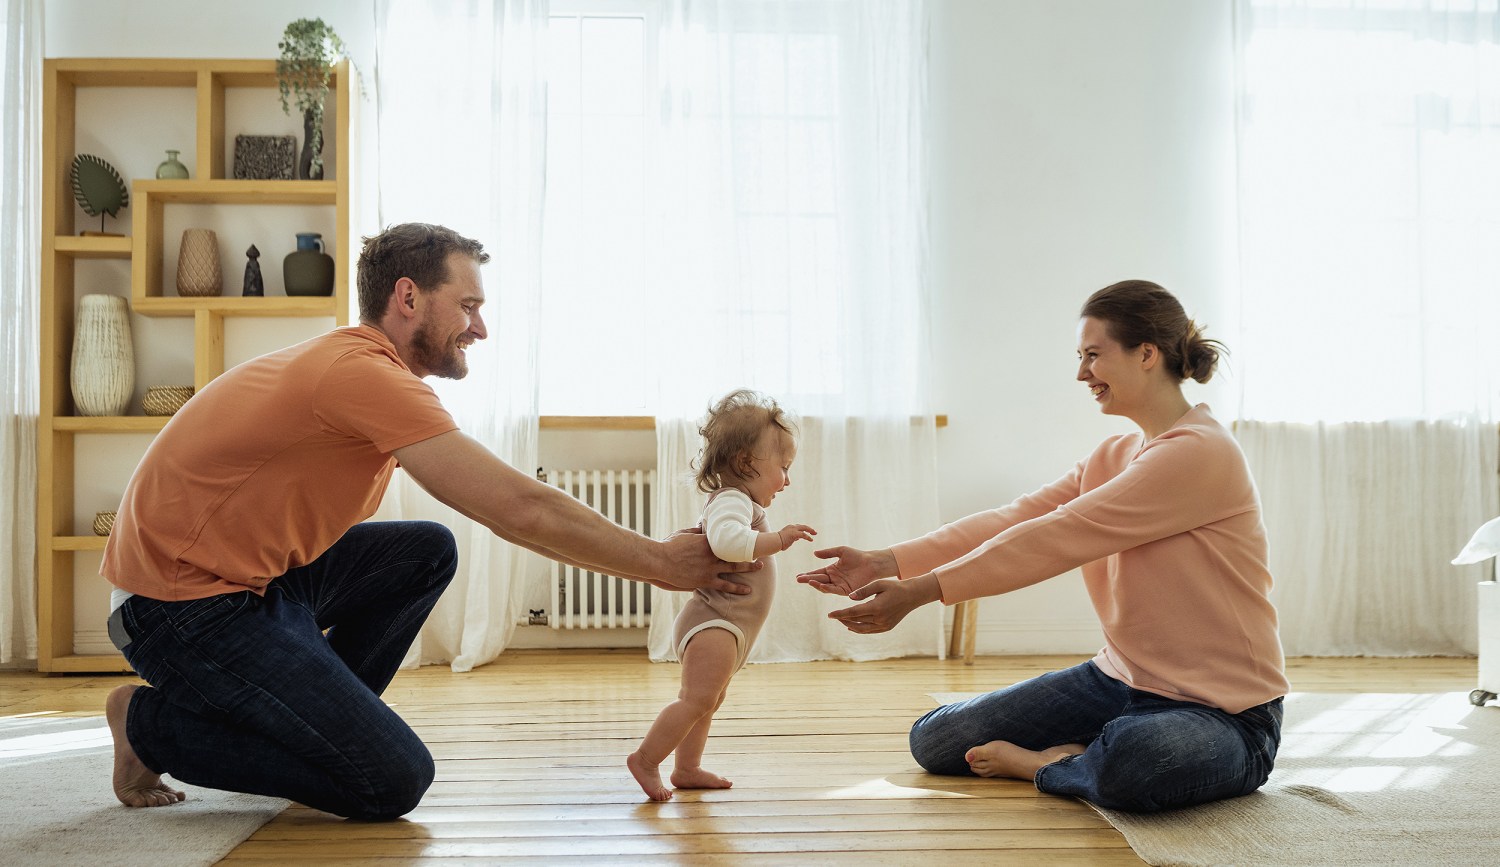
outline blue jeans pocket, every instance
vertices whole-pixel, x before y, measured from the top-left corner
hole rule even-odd
[[[245,608],[253,594],[248,590],[236,593],[223,594],[176,604],[168,615],[179,637],[186,642],[193,642],[212,635],[234,620]]]
[[[195,686],[192,678],[187,677],[169,662],[162,660],[158,669],[158,678],[161,682],[152,682],[152,686],[162,690],[169,696],[172,703],[184,707],[202,717],[209,719],[222,719],[228,717],[228,712],[213,701]]]

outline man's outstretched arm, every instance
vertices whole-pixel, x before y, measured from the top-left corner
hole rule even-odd
[[[753,563],[727,563],[714,556],[702,534],[680,534],[659,542],[619,526],[571,496],[506,464],[477,441],[461,431],[452,431],[397,450],[395,455],[406,472],[435,498],[490,529],[500,537],[550,558],[596,571],[679,590],[710,588],[734,592],[748,592],[744,585],[719,577],[721,573],[746,571],[758,567]]]

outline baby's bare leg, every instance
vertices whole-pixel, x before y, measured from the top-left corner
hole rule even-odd
[[[727,688],[719,697],[712,710],[697,723],[676,748],[674,770],[669,779],[674,787],[684,789],[730,788],[733,784],[730,780],[701,768],[702,756],[713,720],[727,693]]]
[[[737,638],[725,629],[709,628],[695,635],[684,650],[682,665],[682,685],[677,699],[662,710],[638,749],[627,758],[627,767],[651,800],[664,801],[670,799],[672,793],[661,781],[659,766],[705,717],[710,718],[734,672],[738,658]]]

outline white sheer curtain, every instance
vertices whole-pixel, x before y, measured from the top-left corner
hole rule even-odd
[[[1475,516],[1497,513],[1494,481],[1500,468],[1493,425],[1486,436],[1476,437],[1462,424],[1435,422],[1400,422],[1317,424],[1241,422],[1235,427],[1262,493],[1284,646],[1293,655],[1379,656],[1468,655],[1477,651],[1475,581],[1484,580],[1493,561],[1457,568],[1451,561],[1483,520]]]
[[[773,527],[796,521],[819,529],[816,545],[800,544],[776,558],[782,575],[774,607],[750,660],[867,659],[942,652],[940,606],[926,606],[884,636],[854,636],[824,615],[849,603],[799,586],[790,577],[817,564],[810,551],[827,545],[886,546],[937,526],[934,423],[929,400],[925,137],[927,13],[923,2],[842,3],[823,0],[674,0],[660,24],[657,64],[664,124],[652,161],[658,217],[647,257],[657,304],[649,342],[661,375],[657,436],[662,495],[657,498],[655,526],[669,528],[695,525],[703,499],[683,476],[700,443],[695,422],[713,399],[741,385],[766,392],[801,416],[801,434],[792,485],[769,509]],[[683,595],[654,591],[650,648],[652,659],[675,659],[670,627]]]
[[[526,469],[537,465],[537,349],[545,140],[545,56],[547,12],[546,0],[475,0],[434,4],[412,0],[378,0],[376,92],[380,149],[380,225],[411,221],[441,223],[484,243],[493,260],[484,268],[487,302],[483,310],[490,338],[469,350],[470,375],[461,382],[431,381],[461,427],[513,466]],[[408,656],[408,662],[449,662],[455,671],[465,671],[496,658],[510,639],[524,599],[523,579],[530,553],[504,542],[483,527],[438,504],[399,472],[377,517],[437,520],[453,529],[459,543],[460,570]]]
[[[1490,566],[1455,568],[1448,563],[1474,529],[1497,512],[1496,450],[1500,417],[1500,291],[1500,262],[1493,239],[1500,227],[1500,58],[1496,2],[1385,0],[1331,4],[1272,0],[1237,0],[1242,325],[1234,359],[1243,387],[1238,430],[1262,492],[1287,650],[1294,654],[1436,654],[1473,652],[1475,611],[1472,580],[1483,578]]]
[[[43,13],[41,0],[7,0],[4,7],[4,42],[1,50],[0,131],[0,358],[6,359],[0,425],[0,554],[0,664],[36,659],[36,442],[39,407],[39,329],[40,121]]]

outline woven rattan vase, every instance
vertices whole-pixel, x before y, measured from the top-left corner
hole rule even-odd
[[[194,386],[154,386],[147,389],[143,397],[143,410],[147,416],[170,416],[179,410],[194,393]]]
[[[221,294],[223,285],[217,237],[213,230],[190,228],[183,232],[178,262],[176,282],[178,295],[190,297],[217,296]]]
[[[100,536],[108,536],[111,532],[117,516],[117,511],[96,512],[92,525],[92,529],[95,535]]]
[[[124,299],[114,295],[90,294],[80,297],[73,344],[70,381],[76,414],[82,416],[116,416],[124,414],[133,394],[135,375],[133,348],[128,307]]]

